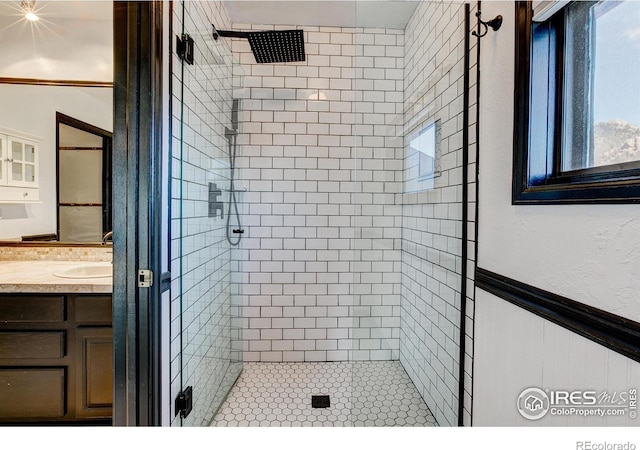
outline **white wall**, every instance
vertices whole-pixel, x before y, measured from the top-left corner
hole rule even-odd
[[[534,286],[636,321],[640,320],[640,215],[637,205],[588,205],[512,206],[511,201],[513,138],[515,8],[513,2],[482,2],[482,16],[488,18],[501,14],[505,21],[498,32],[491,31],[481,40],[480,117],[479,241],[478,266]],[[514,392],[533,385],[553,388],[558,382],[572,389],[602,388],[615,389],[619,385],[615,371],[630,370],[637,385],[637,364],[584,339],[524,311],[513,311],[513,306],[479,290],[476,301],[475,338],[476,344],[473,401],[473,424],[522,424],[516,411]],[[590,372],[603,367],[609,375],[595,379]],[[583,424],[574,417],[565,424]],[[563,354],[571,359],[563,362]]]
[[[505,19],[499,32],[490,31],[481,43],[480,159],[479,266],[483,268],[633,320],[640,321],[640,229],[640,208],[636,205],[511,205],[513,136],[514,48],[514,2],[487,2],[483,4],[483,17],[492,17],[501,13]]]
[[[20,131],[43,138],[39,143],[40,161],[40,204],[10,205],[0,203],[2,214],[0,221],[0,239],[18,238],[25,235],[56,233],[56,111],[109,131],[113,129],[113,104],[111,88],[46,86],[0,84],[0,96],[2,103],[0,110],[0,127]]]

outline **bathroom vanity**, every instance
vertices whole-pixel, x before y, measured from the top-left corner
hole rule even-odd
[[[90,278],[61,278],[53,274],[59,272],[82,273],[82,269],[100,266],[69,261],[32,261],[0,262],[0,423],[111,423],[113,388],[112,277]]]

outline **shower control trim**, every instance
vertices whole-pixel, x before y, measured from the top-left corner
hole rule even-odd
[[[220,218],[223,218],[224,211],[224,206],[223,202],[218,200],[218,196],[222,196],[222,191],[218,188],[216,183],[209,183],[208,202],[208,217],[218,217],[217,213],[220,212]]]

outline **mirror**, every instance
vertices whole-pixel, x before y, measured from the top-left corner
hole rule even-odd
[[[2,103],[0,110],[0,242],[22,243],[33,242],[73,244],[79,243],[101,245],[104,234],[111,230],[110,151],[113,122],[113,1],[38,1],[34,2],[0,1],[0,29],[2,41],[0,48],[0,96]],[[9,144],[30,150],[28,164],[9,162],[12,149]],[[25,4],[37,15],[37,20],[26,19]],[[15,175],[23,165],[25,173]]]

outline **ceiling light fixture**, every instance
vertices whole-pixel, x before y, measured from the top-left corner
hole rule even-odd
[[[34,0],[23,0],[21,3],[21,7],[22,11],[25,15],[26,19],[33,22],[39,20],[39,18],[35,12],[35,5],[36,1]]]

